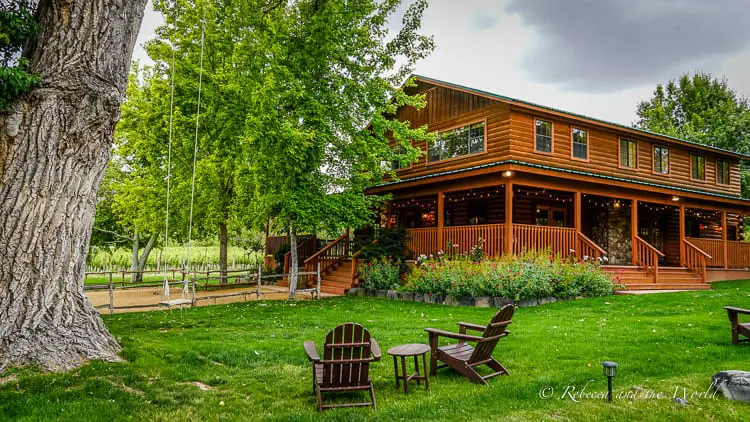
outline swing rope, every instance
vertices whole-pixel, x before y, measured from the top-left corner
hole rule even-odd
[[[187,273],[188,277],[185,277],[182,288],[183,299],[188,296],[189,277],[191,265],[191,253],[194,205],[198,144],[200,124],[200,117],[202,94],[202,86],[203,64],[205,49],[206,9],[204,3],[203,8],[203,18],[201,22],[201,34],[199,64],[199,82],[198,86],[196,120],[194,139],[193,164],[192,170],[188,237],[186,260]],[[175,83],[175,55],[174,36],[176,29],[176,25],[174,25],[172,35],[171,89],[170,102],[169,135],[168,153],[167,200],[165,223],[165,252],[168,241],[169,207],[171,178],[171,154],[173,134],[174,97]],[[167,300],[167,304],[169,304],[170,291],[168,278],[165,277],[163,294]],[[173,6],[176,16],[176,1]]]
[[[168,134],[168,150],[167,173],[167,187],[166,196],[165,219],[164,263],[163,261],[164,275],[164,296],[168,299],[170,295],[169,286],[169,282],[167,274],[168,259],[167,252],[169,241],[169,217],[171,189],[171,159],[173,135],[174,99],[175,85],[175,59],[176,47],[174,43],[174,37],[176,30],[176,25],[173,25],[171,37],[170,41],[172,45],[171,59],[170,94],[169,125]],[[176,21],[176,0],[173,4],[173,11]]]

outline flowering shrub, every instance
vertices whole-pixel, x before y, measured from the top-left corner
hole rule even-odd
[[[397,260],[395,262],[387,257],[384,256],[374,259],[362,266],[360,270],[360,277],[363,287],[368,289],[385,290],[398,288],[400,281],[400,270],[401,262]]]
[[[599,267],[599,262],[591,260],[576,262],[570,259],[550,258],[550,254],[544,251],[526,252],[521,257],[507,257],[497,260],[485,260],[477,262],[470,258],[438,259],[423,258],[419,260],[408,276],[404,290],[424,293],[443,294],[462,297],[467,296],[483,296],[502,297],[518,300],[522,300],[549,297],[566,298],[580,296],[602,296],[611,294],[617,285],[615,279]]]

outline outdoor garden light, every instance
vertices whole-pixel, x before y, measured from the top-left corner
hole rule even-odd
[[[612,380],[616,374],[616,369],[618,365],[617,363],[610,361],[606,361],[602,362],[604,374],[608,379],[608,401],[612,402]]]

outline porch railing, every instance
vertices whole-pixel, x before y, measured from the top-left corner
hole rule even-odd
[[[429,228],[415,228],[407,229],[407,249],[415,254],[415,258],[421,255],[428,255],[436,252],[443,247],[437,245],[437,228],[433,227]]]
[[[686,239],[684,241],[686,255],[685,256],[685,263],[687,268],[691,271],[700,275],[702,283],[706,283],[706,273],[707,261],[712,259],[712,256],[707,253]]]
[[[726,264],[727,268],[750,268],[750,242],[738,241],[727,241],[727,253],[725,258],[724,251],[723,241],[719,239],[693,238],[685,238],[690,242],[707,253],[711,258],[707,260],[707,267],[722,267]]]
[[[316,271],[320,262],[320,273],[323,274],[340,263],[352,256],[352,246],[349,237],[348,231],[303,261],[304,263],[305,272],[312,272]]]
[[[727,266],[730,268],[750,268],[750,243],[741,241],[728,241],[727,250]]]
[[[525,251],[547,249],[554,255],[568,256],[575,251],[576,243],[576,229],[571,228],[517,224],[513,224],[513,250],[515,254],[520,254]]]
[[[664,257],[664,254],[653,246],[638,236],[636,234],[635,239],[635,243],[637,264],[647,270],[652,276],[655,284],[658,280],[659,262],[658,264],[659,257]]]
[[[496,257],[502,255],[504,238],[505,233],[504,228],[505,224],[488,224],[484,225],[458,226],[443,227],[443,240],[448,244],[457,249],[459,253],[469,253],[474,246],[480,244],[480,239],[484,256]]]
[[[591,259],[598,259],[602,258],[607,255],[606,251],[581,232],[577,232],[578,248],[579,254],[579,258],[584,259],[587,257]]]
[[[407,248],[417,256],[433,254],[451,245],[456,247],[459,253],[468,253],[474,245],[479,244],[481,239],[484,255],[495,257],[504,254],[505,224],[488,224],[486,225],[452,226],[442,228],[442,237],[446,245],[437,245],[437,228],[425,228],[407,229]],[[585,256],[596,259],[606,256],[607,252],[586,236],[572,228],[516,224],[512,224],[513,251],[516,255],[528,250],[536,250],[549,249],[552,254],[565,257],[577,251],[581,259]]]

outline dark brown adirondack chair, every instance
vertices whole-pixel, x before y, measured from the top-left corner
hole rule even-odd
[[[430,374],[435,376],[438,368],[449,366],[474,382],[481,384],[487,384],[487,379],[500,375],[510,375],[505,367],[493,358],[492,354],[499,340],[510,333],[506,328],[512,321],[514,310],[514,305],[506,305],[497,312],[487,326],[458,322],[459,333],[455,333],[446,331],[428,328],[429,342],[431,349],[431,363]],[[481,376],[475,369],[485,364],[495,371],[489,375]],[[458,340],[457,343],[443,346],[439,346],[440,336]],[[465,334],[467,329],[482,332],[479,336]],[[477,343],[475,347],[465,342]],[[437,361],[445,362],[438,366]]]
[[[750,323],[739,323],[739,314],[750,315],[750,309],[746,309],[729,306],[724,308],[727,310],[732,329],[732,344],[738,344],[741,342],[750,341]],[[741,334],[745,339],[739,339]]]
[[[346,323],[335,328],[328,333],[324,344],[323,359],[320,359],[314,342],[308,341],[304,343],[304,349],[309,359],[313,364],[313,390],[317,397],[319,410],[338,407],[371,406],[376,410],[376,402],[372,382],[369,376],[369,363],[381,359],[381,353],[378,343],[370,337],[370,333],[359,324],[351,323]],[[322,394],[329,392],[363,391],[368,389],[371,401],[367,402],[335,404],[324,404]]]

